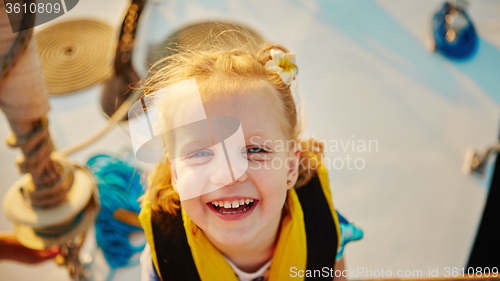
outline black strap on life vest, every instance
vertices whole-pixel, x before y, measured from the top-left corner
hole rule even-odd
[[[163,281],[176,281],[180,280],[193,281],[201,281],[188,243],[181,214],[174,215],[164,212],[153,212],[151,217],[153,237],[157,259],[159,272]]]
[[[318,176],[313,176],[307,185],[297,189],[296,190],[303,212],[305,224],[307,247],[307,261],[306,270],[314,273],[315,270],[323,274],[322,268],[326,268],[330,274],[330,267],[333,273],[336,259],[336,252],[338,245],[338,236],[336,225],[330,210],[329,204],[322,189],[320,181]],[[313,274],[310,278],[306,276],[305,280],[313,280],[323,279],[332,280],[332,276],[328,274],[317,275]]]
[[[326,267],[329,271],[334,268],[338,239],[335,222],[330,211],[328,202],[324,194],[318,176],[313,176],[307,185],[296,190],[304,215],[307,245],[307,264],[306,269],[311,272],[322,273],[322,269]],[[201,281],[188,243],[181,215],[172,215],[165,212],[153,212],[151,220],[155,247],[160,275],[163,281],[175,281],[179,280],[194,281]],[[305,280],[309,280],[321,278],[331,280],[331,277],[317,277],[321,275],[317,274],[313,277],[306,277]]]

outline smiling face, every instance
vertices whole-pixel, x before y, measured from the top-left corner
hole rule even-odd
[[[201,228],[210,240],[226,245],[242,245],[276,234],[287,192],[297,181],[297,153],[282,144],[287,144],[287,137],[282,128],[280,116],[282,109],[274,93],[262,91],[232,94],[221,98],[212,99],[204,103],[207,116],[229,116],[237,118],[241,123],[244,139],[233,144],[241,143],[241,147],[234,145],[227,145],[226,149],[231,161],[227,160],[220,144],[202,149],[191,149],[185,157],[171,163],[175,184],[189,186],[217,186],[212,191],[190,199],[181,201],[183,208],[192,221]],[[234,182],[227,166],[238,161],[245,161],[249,168],[238,173]],[[184,171],[188,169],[193,176],[181,178],[177,175],[182,161]],[[175,141],[179,144],[178,149],[186,149],[190,142],[185,147],[179,139]]]

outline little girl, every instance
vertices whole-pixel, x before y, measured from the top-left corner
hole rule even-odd
[[[140,220],[148,240],[148,245],[141,256],[142,280],[301,280],[315,278],[329,280],[342,278],[343,268],[342,251],[346,242],[360,239],[363,233],[337,214],[333,206],[326,169],[321,164],[323,146],[318,141],[299,141],[300,125],[296,105],[291,93],[291,84],[298,71],[293,54],[283,47],[276,45],[260,45],[227,32],[215,37],[220,41],[210,47],[184,48],[157,64],[144,87],[142,105],[147,107],[150,115],[155,112],[144,98],[168,92],[167,97],[155,105],[165,130],[161,137],[165,153],[165,163],[159,163],[150,177],[149,188],[144,196]]]

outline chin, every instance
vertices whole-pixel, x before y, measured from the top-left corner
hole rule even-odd
[[[247,244],[251,242],[256,236],[255,234],[248,231],[240,230],[219,230],[215,233],[212,233],[211,236],[215,239],[216,239],[218,243],[229,246],[238,246]]]

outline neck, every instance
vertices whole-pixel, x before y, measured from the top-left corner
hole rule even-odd
[[[281,220],[281,216],[277,216],[270,226],[265,230],[267,231],[261,233],[250,242],[242,245],[226,245],[219,243],[214,239],[205,233],[207,238],[212,244],[216,248],[237,266],[242,271],[251,273],[256,271],[272,258],[278,237],[279,229]]]

